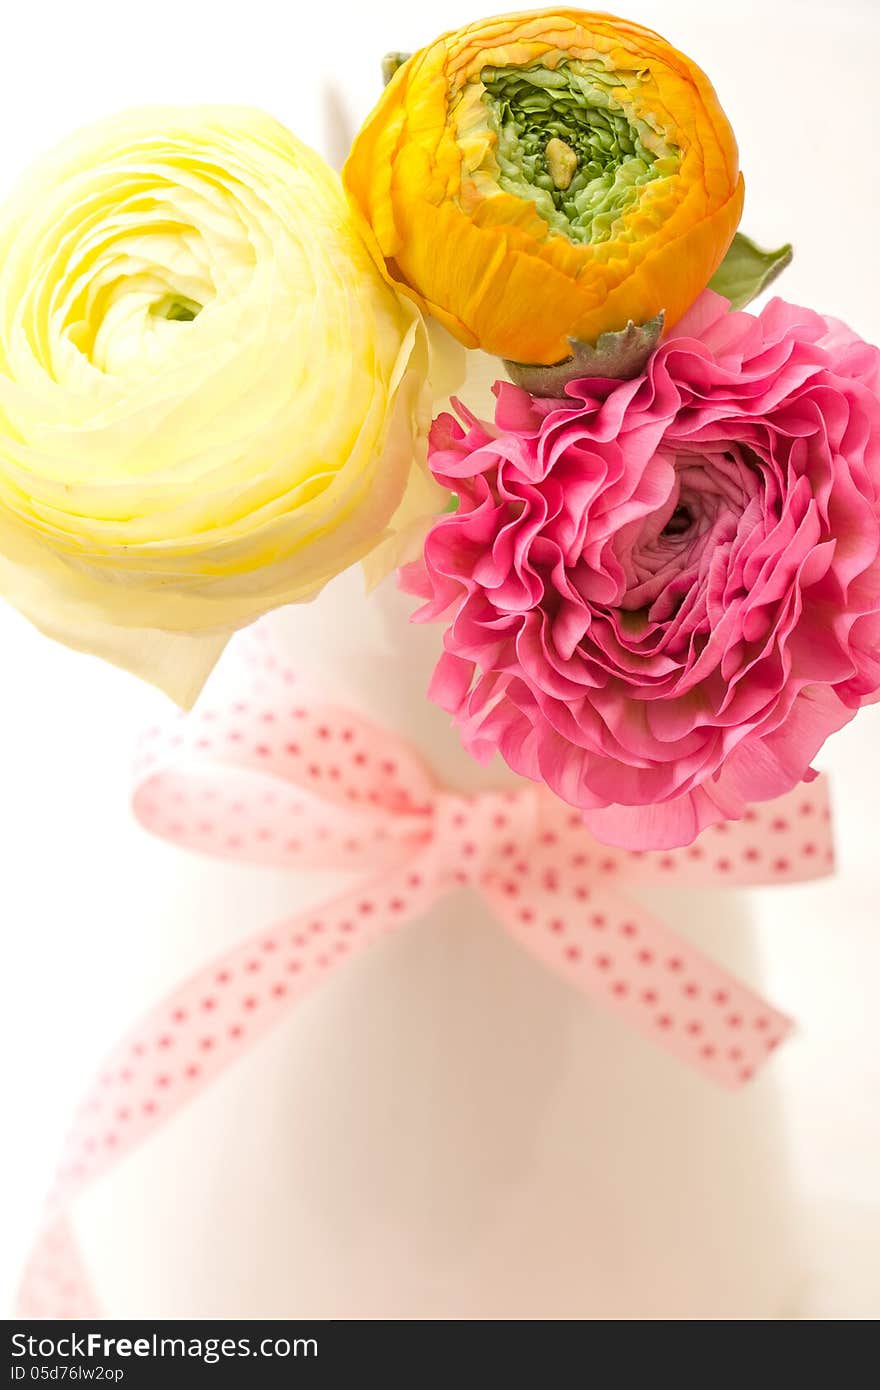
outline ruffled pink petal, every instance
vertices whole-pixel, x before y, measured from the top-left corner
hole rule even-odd
[[[570,384],[566,401],[535,399],[510,383],[497,383],[495,423],[441,415],[431,431],[430,464],[437,478],[460,497],[458,512],[438,519],[426,542],[423,563],[404,572],[401,583],[424,601],[416,617],[448,625],[431,694],[457,721],[467,746],[481,759],[497,751],[522,775],[544,781],[556,794],[583,810],[595,835],[631,849],[687,844],[707,825],[742,815],[749,802],[778,796],[810,773],[810,762],[825,739],[880,691],[880,354],[840,323],[774,298],[759,315],[735,311],[707,290],[654,352],[642,376],[630,381],[585,380]]]

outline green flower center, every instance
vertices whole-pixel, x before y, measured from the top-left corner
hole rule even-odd
[[[641,198],[646,185],[676,175],[681,153],[667,138],[665,132],[636,113],[619,95],[620,89],[637,85],[639,75],[606,69],[600,61],[569,61],[551,70],[539,65],[526,68],[486,68],[480,73],[489,125],[496,135],[497,184],[507,193],[532,201],[551,231],[578,243],[596,243],[611,239],[621,216]]]
[[[168,294],[152,305],[150,311],[153,316],[176,322],[189,322],[195,319],[203,306],[196,301],[181,295]]]

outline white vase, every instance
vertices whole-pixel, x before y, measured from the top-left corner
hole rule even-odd
[[[286,1021],[166,1127],[79,1200],[75,1222],[100,1296],[109,1314],[120,1317],[770,1319],[798,1316],[799,1255],[789,1218],[787,1171],[772,1067],[741,1094],[725,1093],[652,1046],[527,957],[498,927],[475,894],[463,888],[427,915],[338,971]],[[274,630],[297,667],[322,674],[332,691],[412,740],[447,782],[463,790],[512,779],[506,768],[477,768],[424,692],[441,643],[439,630],[408,625],[412,603],[388,584],[367,600],[355,574],[336,581],[315,604],[275,615]],[[226,866],[180,855],[178,897],[191,905],[189,936],[157,926],[156,950],[180,954],[183,974],[200,948],[206,957],[317,891],[295,875]],[[759,985],[745,894],[695,892],[652,896],[654,907],[744,978]]]

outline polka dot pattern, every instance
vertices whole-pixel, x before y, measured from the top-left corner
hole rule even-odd
[[[508,876],[499,876],[486,893],[513,936],[544,963],[583,992],[616,1011],[631,1026],[726,1087],[735,1089],[748,1081],[790,1030],[790,1020],[632,900],[599,874],[591,880],[550,880],[538,853],[516,864]]]
[[[53,1220],[44,1231],[26,1267],[18,1296],[16,1315],[25,1319],[91,1320],[102,1316],[103,1312],[92,1290],[70,1222],[65,1213]]]
[[[828,872],[831,860],[827,792],[820,778],[770,806],[754,808],[741,823],[707,830],[693,847],[664,854],[630,854],[602,847],[588,835],[579,816],[538,786],[466,797],[443,790],[410,747],[356,714],[308,695],[292,671],[276,660],[259,626],[245,638],[233,690],[214,680],[193,713],[147,733],[138,766],[133,809],[146,828],[183,847],[229,859],[283,867],[328,866],[361,872],[354,887],[323,906],[262,930],[190,978],[139,1023],[110,1056],[76,1117],[49,1205],[47,1225],[26,1270],[19,1306],[23,1316],[84,1317],[95,1312],[66,1218],[72,1200],[168,1119],[279,1021],[306,992],[358,950],[425,912],[440,896],[468,885],[482,893],[507,931],[540,961],[664,1048],[726,1087],[746,1083],[789,1031],[789,1020],[625,895],[626,882],[735,883],[791,882]]]
[[[834,859],[828,786],[824,776],[799,786],[778,800],[749,807],[741,821],[721,823],[705,830],[692,846],[659,854],[609,851],[610,860],[630,882],[659,881],[693,886],[753,886],[802,882],[824,876],[833,871]]]
[[[66,1214],[77,1195],[169,1119],[279,1021],[298,1000],[343,961],[410,918],[422,915],[436,898],[438,889],[435,868],[425,853],[409,854],[404,863],[361,882],[356,890],[256,934],[191,977],[144,1018],[106,1060],[92,1088],[75,1117],[49,1203],[49,1224],[28,1265],[18,1301],[22,1317],[84,1317],[74,1309],[88,1307],[87,1283],[71,1273],[71,1246],[66,1234]]]

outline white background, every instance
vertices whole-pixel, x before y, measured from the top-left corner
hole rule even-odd
[[[204,955],[210,953],[213,923],[175,853],[140,833],[128,814],[129,762],[137,731],[165,701],[120,672],[48,644],[12,611],[0,608],[3,678],[0,684],[0,927],[3,944],[0,998],[3,1140],[0,1156],[0,1309],[5,1308],[53,1164],[67,1113],[105,1047],[130,1020],[133,1009],[176,980],[182,964],[152,950],[155,923],[178,919]],[[41,150],[77,125],[126,105],[159,101],[247,102],[265,106],[305,139],[338,160],[340,122],[360,119],[378,91],[378,59],[388,48],[410,49],[481,13],[479,3],[380,3],[319,6],[251,0],[245,6],[160,0],[141,7],[87,0],[61,5],[42,0],[4,16],[0,122],[0,191]],[[880,764],[880,711],[874,708],[836,738],[820,760],[834,778],[841,873],[831,884],[756,895],[770,997],[801,1022],[801,1034],[774,1063],[783,1091],[795,1187],[809,1241],[815,1318],[880,1316],[880,1012],[877,1008],[880,951],[877,769]],[[743,227],[768,246],[793,239],[797,255],[780,289],[788,297],[844,318],[866,337],[880,342],[880,195],[876,146],[880,10],[869,0],[831,7],[795,1],[717,6],[672,0],[627,0],[631,17],[658,29],[700,62],[712,77],[738,136],[748,192]]]

